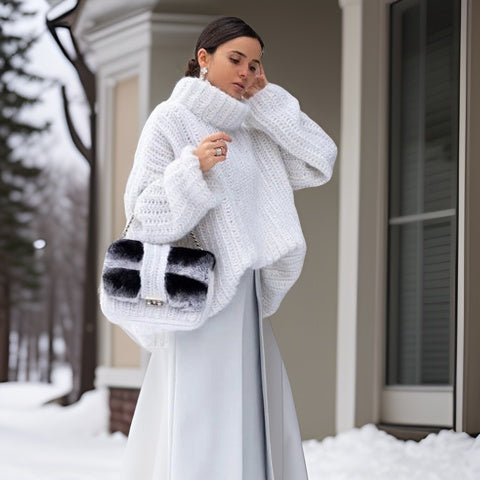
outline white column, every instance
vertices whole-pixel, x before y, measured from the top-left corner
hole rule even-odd
[[[468,24],[468,0],[462,0],[461,9],[460,65],[459,117],[459,147],[458,212],[458,235],[457,296],[456,368],[455,387],[455,421],[454,430],[463,432],[464,428],[463,421],[464,417],[463,400],[464,387],[465,321],[465,204],[466,170],[466,143],[467,99],[467,58],[468,38],[467,34]]]
[[[338,302],[337,361],[336,412],[336,429],[338,433],[355,427],[356,384],[358,265],[359,243],[359,214],[361,139],[361,95],[362,63],[362,8],[363,0],[338,0],[342,11],[342,67],[341,112],[340,173],[340,190]]]
[[[131,15],[127,15],[128,9],[127,2],[121,1],[106,12],[101,3],[94,3],[86,13],[88,17],[81,19],[81,31],[76,32],[87,52],[87,58],[96,73],[97,89],[97,160],[98,182],[98,218],[99,272],[103,261],[103,253],[113,238],[112,214],[113,210],[113,169],[115,160],[113,156],[113,129],[115,110],[114,94],[116,85],[123,80],[134,77],[138,78],[138,135],[154,105],[168,96],[175,82],[182,76],[188,60],[192,55],[197,38],[204,26],[211,21],[212,17],[204,15],[160,14],[149,11],[139,12],[131,1]],[[118,383],[118,373],[111,367],[112,327],[99,313],[99,362],[101,366],[98,373],[101,384]],[[129,372],[129,386],[142,377],[136,373]],[[147,355],[142,353],[141,360],[142,366],[146,364]]]

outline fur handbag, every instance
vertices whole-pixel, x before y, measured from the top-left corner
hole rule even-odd
[[[155,345],[155,335],[165,330],[192,330],[202,325],[206,319],[212,296],[215,260],[213,253],[201,249],[195,234],[191,233],[197,248],[193,248],[147,243],[125,237],[133,218],[128,223],[120,239],[113,242],[108,248],[104,260],[100,290],[100,303],[102,311],[109,321],[122,327],[136,342],[149,349]]]

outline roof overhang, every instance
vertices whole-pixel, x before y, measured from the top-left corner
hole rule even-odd
[[[78,11],[73,27],[76,38],[81,39],[85,33],[100,26],[102,26],[117,22],[123,18],[134,15],[153,10],[162,0],[104,0],[100,1],[88,0],[46,0],[52,7],[47,15],[51,15],[56,17],[69,10],[73,9],[78,2],[79,6]]]

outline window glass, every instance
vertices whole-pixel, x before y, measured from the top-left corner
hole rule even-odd
[[[449,385],[452,379],[452,355],[455,315],[458,143],[459,24],[460,0],[402,0],[391,5],[390,87],[389,224],[387,338],[387,384],[416,385]]]

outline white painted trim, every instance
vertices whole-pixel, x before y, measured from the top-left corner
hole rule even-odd
[[[157,46],[169,47],[175,45],[175,47],[186,46],[193,48],[192,38],[196,38],[206,24],[210,22],[214,17],[202,15],[155,14],[150,12],[145,12],[124,18],[113,23],[100,25],[84,33],[89,49],[93,48],[95,52],[94,61],[97,66],[110,62],[115,61],[119,58]]]
[[[112,205],[113,187],[111,179],[112,139],[113,138],[112,121],[107,114],[113,107],[113,98],[111,83],[108,78],[97,77],[97,96],[98,100],[97,119],[97,170],[98,214],[97,218],[98,226],[97,234],[98,248],[97,271],[102,272],[103,255],[112,239],[112,218],[111,211]],[[99,310],[99,362],[110,366],[112,355],[112,326]]]
[[[139,117],[138,132],[143,124],[148,113],[149,59],[149,51],[148,49],[141,51],[136,51],[100,64],[96,73],[97,83],[97,153],[98,207],[99,211],[98,222],[98,243],[99,247],[98,272],[102,269],[103,253],[113,239],[113,219],[111,213],[113,209],[113,166],[114,162],[113,141],[113,129],[115,113],[115,102],[114,95],[116,86],[120,81],[137,76],[139,80]],[[102,364],[110,366],[112,359],[112,332],[113,326],[99,312],[100,326],[99,359]],[[91,52],[95,61],[98,45],[94,45]],[[141,355],[140,361],[143,366],[145,363]],[[123,44],[119,43],[118,48],[122,48]]]
[[[342,10],[343,10],[352,6],[362,6],[364,0],[339,0],[339,5]]]
[[[116,87],[117,83],[129,78],[138,77],[139,83],[139,109],[138,113],[139,117],[138,128],[139,133],[148,116],[150,111],[149,104],[150,72],[151,67],[149,58],[150,54],[149,49],[136,51],[118,58],[101,66],[97,73],[97,78],[102,79],[108,79],[108,84],[112,90]],[[113,119],[114,112],[112,104],[106,113],[110,116],[109,122]]]
[[[216,17],[200,14],[185,14],[155,13],[150,11],[147,11],[136,14],[130,15],[117,19],[113,22],[97,26],[84,33],[95,42],[100,40],[107,41],[112,37],[117,37],[125,34],[125,30],[135,31],[139,26],[142,31],[148,24],[154,25],[154,30],[164,32],[166,38],[170,35],[175,35],[179,34],[187,37],[198,34],[202,28]]]
[[[453,424],[453,391],[452,387],[425,387],[385,387],[382,393],[382,414],[383,418],[388,418],[388,423],[410,425],[433,426],[439,426],[451,428]]]
[[[110,0],[94,1],[90,1],[84,2],[75,26],[75,34],[81,36],[89,29],[96,25],[101,19],[108,18],[115,18],[124,16],[128,12],[140,12],[152,9],[159,0]]]
[[[359,216],[360,161],[362,58],[362,0],[340,2],[343,10],[342,21],[342,68],[340,168],[339,233],[338,300],[336,414],[336,433],[355,427],[357,321]]]
[[[96,368],[95,383],[95,387],[98,388],[110,387],[127,388],[140,388],[146,371],[142,368],[134,369],[136,368],[115,368],[104,366],[100,366]]]
[[[93,62],[96,68],[100,69],[106,64],[113,63],[115,68],[122,59],[127,59],[137,52],[141,52],[150,47],[151,43],[150,39],[151,25],[148,21],[143,21],[128,25],[122,30],[113,30],[109,28],[101,29],[91,32],[86,32],[85,37],[88,47],[88,53],[93,52]],[[137,20],[144,20],[145,14],[134,18]]]
[[[139,77],[139,85],[141,82],[142,72],[148,71],[146,63],[146,55],[139,56],[122,59],[115,67],[112,63],[106,68],[100,70],[97,75],[98,88],[97,93],[99,99],[98,122],[98,140],[97,144],[98,158],[98,205],[99,209],[98,240],[100,256],[99,261],[99,271],[101,271],[103,257],[103,253],[111,242],[114,236],[112,211],[113,207],[113,175],[114,155],[113,148],[114,134],[113,129],[115,113],[115,88],[120,81],[137,76]],[[102,331],[100,347],[100,360],[106,365],[110,365],[112,356],[112,333],[113,325],[102,316]],[[139,96],[139,119],[142,112],[147,110],[148,99],[143,99],[142,105],[142,92]],[[140,130],[140,120],[137,128]],[[140,361],[144,363],[141,356]]]
[[[464,356],[465,316],[464,317],[465,296],[465,218],[466,146],[467,86],[467,57],[468,19],[468,0],[462,0],[461,5],[460,40],[460,71],[459,112],[459,151],[458,206],[458,242],[457,287],[457,327],[455,393],[455,430],[460,431],[464,430],[463,426]]]

